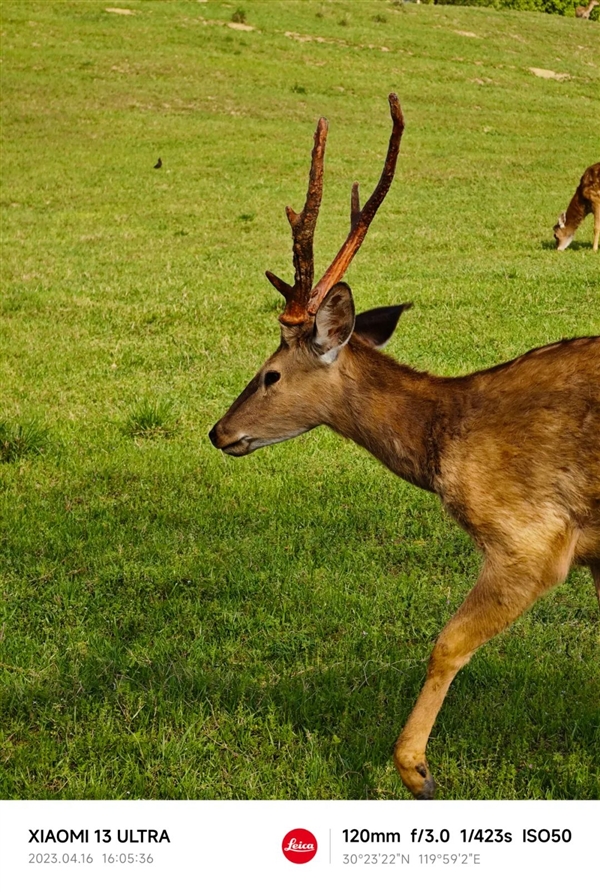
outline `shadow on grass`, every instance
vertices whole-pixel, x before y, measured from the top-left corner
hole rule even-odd
[[[158,664],[116,665],[127,662],[124,650],[110,667],[90,657],[80,668],[77,688],[67,678],[35,682],[26,693],[19,683],[19,697],[5,698],[5,715],[18,716],[39,739],[59,736],[70,743],[60,754],[59,765],[68,757],[75,768],[84,748],[91,772],[125,757],[134,739],[142,787],[132,794],[146,798],[203,797],[200,788],[178,792],[177,771],[203,778],[210,763],[208,749],[217,753],[218,769],[236,777],[241,767],[259,759],[272,775],[283,761],[286,773],[283,789],[296,791],[287,798],[325,798],[321,788],[296,779],[306,762],[316,759],[323,772],[331,774],[335,799],[395,798],[401,794],[401,783],[390,773],[392,748],[424,681],[425,664],[405,666],[384,662],[388,654],[366,672],[364,663],[311,670],[280,666],[279,680],[267,684],[260,664],[254,674],[237,672],[234,666],[193,668],[186,656],[173,654]],[[578,767],[577,753],[583,753],[589,766],[597,763],[600,748],[597,693],[583,666],[554,669],[547,664],[515,667],[510,658],[484,652],[456,678],[433,733],[428,755],[442,798],[600,798],[600,779],[589,769]],[[256,798],[240,779],[235,787],[215,788],[207,798]],[[55,704],[69,714],[77,703],[78,727],[58,728]],[[86,737],[80,729],[96,727],[101,717],[114,729],[108,749],[99,729]],[[133,785],[123,777],[111,791],[101,790],[100,797],[122,798]],[[172,723],[169,732],[171,750],[165,759],[164,720],[186,716],[184,724]],[[258,789],[258,798],[282,798],[281,787],[271,790],[265,777]],[[162,703],[163,717],[156,721],[156,703]]]
[[[574,241],[564,250],[567,252],[583,250],[591,250],[593,246],[593,242],[591,241]],[[544,240],[540,242],[542,249],[547,250],[557,251],[556,242],[553,240]],[[561,254],[566,252],[557,252]]]
[[[416,580],[426,570],[431,586],[444,589],[473,573],[477,560],[454,526],[439,539],[430,534],[427,548],[394,545],[394,559],[374,535],[389,522],[371,509],[371,530],[353,525],[346,514],[317,513],[312,527],[301,527],[312,484],[280,518],[280,529],[303,529],[301,567],[311,558],[309,575],[285,578],[286,597],[273,601],[280,567],[290,573],[295,564],[286,540],[255,553],[268,528],[279,522],[275,512],[256,515],[246,500],[230,510],[231,531],[249,528],[247,550],[239,533],[235,554],[213,547],[209,574],[195,552],[176,569],[169,563],[164,529],[176,529],[175,554],[183,538],[209,534],[180,512],[181,492],[170,492],[168,512],[137,517],[138,504],[112,505],[93,517],[107,522],[103,535],[116,538],[122,525],[130,555],[74,575],[84,558],[64,565],[65,538],[51,555],[59,568],[51,578],[20,557],[19,579],[35,568],[37,583],[12,583],[14,637],[7,634],[0,702],[5,737],[0,742],[4,768],[0,798],[336,798],[341,799],[396,798],[405,794],[392,768],[391,749],[422,687],[432,643],[454,605],[450,596],[424,598]],[[588,572],[585,600],[542,602],[512,631],[486,646],[456,678],[433,733],[429,754],[442,798],[600,798],[600,778],[592,772],[600,760],[598,673],[594,669],[591,635],[598,625]],[[328,565],[330,541],[343,541],[348,549],[343,572],[354,580],[342,602],[334,580],[318,594],[319,581],[337,570]],[[418,542],[431,529],[428,502],[408,506],[398,533]],[[406,559],[417,575],[386,594],[375,585],[384,569],[391,575]],[[136,551],[136,524],[142,520],[144,537],[155,550],[160,532],[163,552]],[[366,536],[371,549],[361,566],[351,556]],[[214,538],[227,532],[222,515],[214,525]],[[110,483],[117,491],[129,481],[118,476]],[[320,504],[329,505],[326,485],[319,492]],[[75,507],[65,515],[82,526]],[[375,576],[368,574],[372,560],[378,564]],[[49,502],[48,517],[59,511]]]
[[[536,773],[540,797],[548,793],[555,783],[548,762],[565,760],[576,749],[598,754],[598,702],[588,678],[582,677],[566,691],[565,676],[559,671],[540,671],[536,668],[525,675],[482,655],[474,677],[469,670],[456,680],[434,730],[429,755],[442,793],[471,797],[474,786],[482,787],[482,778],[460,779],[461,763],[467,764],[472,775],[474,767],[487,766],[489,798],[502,798],[503,792],[494,779],[495,765],[508,762],[515,764],[514,786],[522,798],[529,798],[532,771]],[[381,798],[381,791],[375,779],[391,762],[393,746],[412,708],[425,678],[425,665],[400,670],[385,667],[368,683],[361,667],[348,673],[329,670],[312,678],[286,677],[266,691],[255,684],[241,686],[232,699],[228,684],[225,689],[214,688],[208,695],[226,709],[243,707],[253,712],[274,710],[282,724],[290,726],[301,739],[307,732],[322,743],[322,756],[328,760],[333,755],[330,740],[340,741],[337,745],[341,757],[346,798]],[[552,791],[561,798],[597,798],[600,794],[600,781],[587,790],[567,776],[563,787]],[[452,761],[452,776],[444,777],[439,764]],[[553,692],[564,692],[559,709]]]

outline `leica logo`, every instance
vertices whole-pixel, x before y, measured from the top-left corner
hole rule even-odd
[[[305,843],[301,842],[297,842],[295,838],[292,838],[289,843],[284,849],[284,851],[308,851],[306,850],[314,851],[315,847],[312,842]]]
[[[315,855],[318,847],[316,838],[309,830],[298,828],[287,833],[282,842],[282,850],[285,857],[290,861],[297,864],[306,863],[312,859]]]

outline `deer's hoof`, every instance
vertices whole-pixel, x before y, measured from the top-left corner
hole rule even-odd
[[[433,800],[435,797],[436,782],[430,772],[427,773],[421,792],[415,795],[417,800]]]
[[[433,777],[424,758],[419,759],[403,756],[401,752],[397,749],[394,754],[394,760],[403,782],[408,789],[416,799],[423,800],[430,800],[434,799],[436,785]]]

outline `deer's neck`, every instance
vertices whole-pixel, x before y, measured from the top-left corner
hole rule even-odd
[[[566,234],[572,234],[579,227],[586,215],[587,211],[585,201],[579,193],[579,188],[571,200],[565,214],[565,224]]]
[[[389,357],[363,345],[354,337],[344,352],[337,398],[331,407],[327,421],[331,428],[365,448],[396,474],[422,488],[432,491],[437,491],[440,453],[446,432],[444,421],[449,415],[447,411],[448,395],[442,379],[401,366]]]

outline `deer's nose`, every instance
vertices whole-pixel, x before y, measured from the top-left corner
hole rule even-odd
[[[217,447],[217,435],[216,431],[217,425],[215,425],[209,432],[208,436],[213,446]]]

